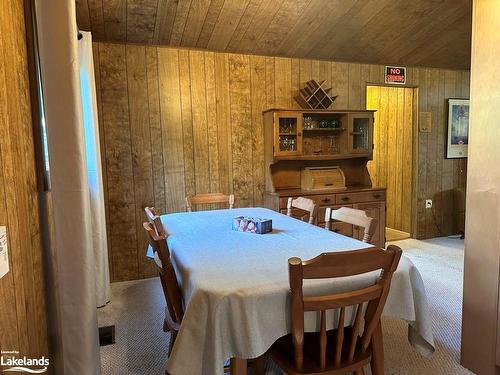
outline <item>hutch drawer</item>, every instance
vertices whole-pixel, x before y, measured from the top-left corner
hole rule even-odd
[[[311,197],[315,202],[318,206],[325,205],[331,205],[335,204],[336,200],[336,196],[333,194],[329,195],[320,195],[312,197]]]
[[[335,203],[338,204],[353,203],[357,203],[375,201],[385,201],[385,191],[372,191],[370,192],[351,193],[337,194]]]

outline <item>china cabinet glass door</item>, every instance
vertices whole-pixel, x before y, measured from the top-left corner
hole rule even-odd
[[[364,153],[368,154],[372,152],[372,140],[371,123],[373,120],[373,118],[364,114],[351,114],[349,122],[349,152],[354,153]]]
[[[275,155],[300,155],[302,148],[302,118],[301,114],[291,113],[277,113],[275,120],[276,141],[275,148]]]

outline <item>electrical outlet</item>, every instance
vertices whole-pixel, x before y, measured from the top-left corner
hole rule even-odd
[[[425,208],[428,209],[432,208],[433,203],[431,199],[426,199],[425,202]]]

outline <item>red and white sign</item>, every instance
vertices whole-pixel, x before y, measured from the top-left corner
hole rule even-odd
[[[406,68],[404,67],[386,66],[385,69],[385,83],[390,84],[397,84],[404,85],[406,82]]]

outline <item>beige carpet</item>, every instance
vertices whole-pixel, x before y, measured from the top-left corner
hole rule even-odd
[[[463,241],[455,239],[437,238],[432,240],[422,241],[408,239],[396,242],[415,264],[422,274],[430,304],[436,345],[436,351],[431,358],[426,358],[418,354],[407,341],[407,324],[397,319],[383,319],[386,374],[417,375],[429,374],[450,375],[473,374],[459,365],[462,303]],[[99,326],[116,324],[116,344],[101,348],[102,375],[149,374],[163,374],[166,364],[166,352],[170,336],[162,331],[163,308],[164,304],[160,284],[156,278],[138,281],[116,283],[112,284],[112,302],[107,306],[99,310]],[[267,374],[279,373],[270,362]]]

